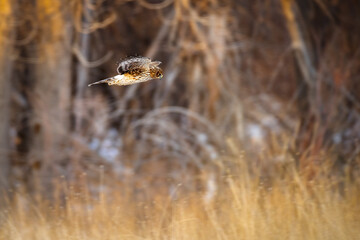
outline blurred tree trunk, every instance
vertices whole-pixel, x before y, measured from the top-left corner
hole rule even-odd
[[[53,174],[52,167],[60,160],[66,158],[64,148],[65,139],[69,129],[69,124],[70,118],[69,114],[71,99],[71,63],[72,55],[70,50],[71,32],[68,22],[67,9],[63,1],[51,0],[37,0],[37,6],[40,28],[40,33],[37,48],[37,54],[40,63],[36,65],[36,81],[33,98],[35,129],[33,133],[34,141],[31,143],[33,152],[31,156],[36,157],[35,161],[40,161],[42,168],[42,177],[45,174]],[[35,155],[39,153],[43,155]]]
[[[75,104],[74,108],[75,122],[75,131],[78,132],[81,130],[83,118],[83,102],[85,91],[89,82],[89,67],[85,65],[89,61],[91,52],[90,48],[91,44],[90,39],[92,33],[91,26],[94,16],[94,11],[93,6],[95,6],[95,1],[91,0],[83,0],[82,3],[81,13],[80,17],[75,20],[79,21],[78,26],[80,26],[78,37],[77,51],[83,61],[78,63],[76,71],[77,75],[76,76],[77,81],[76,86]]]
[[[11,0],[2,0],[0,3],[0,14],[1,18],[0,25],[0,117],[0,185],[0,189],[8,187],[9,163],[8,153],[9,143],[9,115],[10,93],[11,85],[12,57],[12,50],[13,30],[11,22],[12,12],[12,7]]]

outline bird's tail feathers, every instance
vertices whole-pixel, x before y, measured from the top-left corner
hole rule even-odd
[[[89,84],[88,87],[89,87],[93,85],[104,83],[107,83],[115,78],[111,77],[109,78],[105,79]]]

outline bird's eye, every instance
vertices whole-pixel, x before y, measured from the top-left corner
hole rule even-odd
[[[161,75],[160,71],[159,73],[158,71],[156,74],[157,77],[160,77]]]

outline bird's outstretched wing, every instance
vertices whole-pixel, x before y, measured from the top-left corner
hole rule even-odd
[[[126,59],[121,62],[120,63],[117,69],[117,71],[120,75],[131,71],[138,68],[145,68],[145,69],[149,68],[150,64],[152,63],[150,58],[144,57],[133,57]]]
[[[149,63],[149,67],[156,67],[161,64],[161,61],[153,61]]]

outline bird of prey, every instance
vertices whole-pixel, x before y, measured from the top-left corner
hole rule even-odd
[[[159,61],[151,61],[151,59],[146,57],[131,57],[124,60],[119,64],[117,69],[118,75],[102,80],[90,84],[87,86],[91,86],[97,84],[106,83],[109,85],[129,85],[142,82],[148,81],[154,79],[159,79],[163,77],[163,70],[158,66],[162,63]]]

